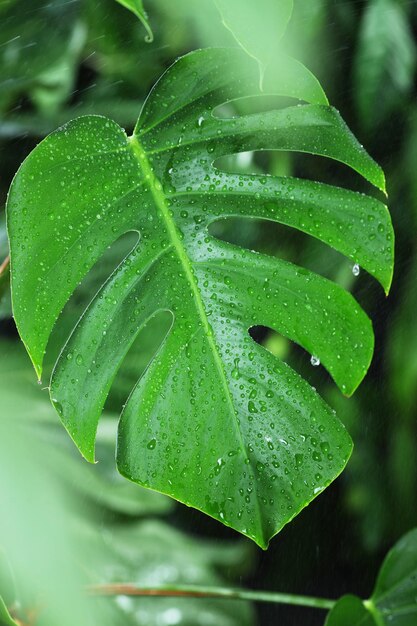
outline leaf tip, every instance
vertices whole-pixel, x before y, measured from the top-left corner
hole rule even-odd
[[[19,332],[19,334],[34,368],[37,378],[39,384],[41,383],[41,379],[43,370],[43,355],[40,356],[35,354],[30,348]]]
[[[384,292],[386,297],[390,296],[389,295],[392,284],[394,267],[392,266],[389,273],[387,281],[383,284]]]
[[[152,43],[154,40],[154,35],[152,30],[149,24],[146,20],[140,18],[144,27],[146,28],[147,33],[145,36],[145,42],[148,43]]]
[[[384,195],[387,199],[388,195],[386,185],[386,179],[385,174],[382,168],[378,165],[377,168],[377,174],[375,178],[375,183],[374,183],[377,187]]]
[[[74,437],[69,433],[75,444],[82,456],[88,463],[93,464],[97,464],[95,453],[95,441],[92,443],[88,442],[84,443],[80,443],[79,441],[76,441]]]
[[[97,462],[95,454],[95,433],[93,437],[94,438],[86,437],[85,436],[84,440],[80,440],[80,438],[76,438],[68,431],[71,437],[82,456],[88,463],[92,464],[96,464]]]
[[[395,264],[395,233],[392,222],[391,218],[389,217],[389,223],[390,231],[387,236],[391,237],[390,238],[391,249],[390,254],[390,261],[388,270],[386,278],[382,284],[386,298],[389,295],[392,284],[394,274]],[[386,208],[388,215],[388,208]]]

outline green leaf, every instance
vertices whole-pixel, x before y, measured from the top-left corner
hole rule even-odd
[[[387,555],[379,573],[371,600],[383,619],[382,623],[393,626],[414,626],[417,619],[417,529],[414,529],[399,540]]]
[[[325,626],[415,626],[417,618],[417,529],[414,529],[400,539],[387,555],[379,572],[374,590],[370,599],[363,602],[355,596],[345,596],[338,601],[328,616]]]
[[[172,327],[124,407],[119,429],[118,466],[121,473],[137,483],[158,490],[199,509],[254,539],[261,547],[341,472],[351,452],[351,439],[328,406],[302,378],[252,340],[247,329],[256,324],[266,325],[295,342],[320,359],[344,393],[351,394],[365,375],[372,355],[373,337],[370,321],[351,295],[338,286],[306,269],[217,240],[208,230],[213,222],[231,217],[260,218],[293,226],[327,243],[367,269],[388,290],[392,274],[392,229],[387,207],[375,199],[343,189],[293,178],[225,173],[214,164],[222,156],[252,150],[306,151],[343,162],[381,189],[385,189],[383,173],[352,135],[336,111],[328,106],[310,104],[223,119],[217,113],[219,105],[237,98],[259,96],[257,64],[238,49],[205,49],[182,57],[163,75],[147,99],[132,137],[107,118],[88,116],[69,123],[42,141],[21,166],[9,192],[8,209],[14,314],[18,329],[39,375],[50,333],[63,307],[83,277],[112,243],[129,230],[139,233],[139,242],[114,272],[85,311],[59,358],[50,385],[51,397],[63,423],[85,457],[93,462],[97,424],[113,379],[140,330],[159,312],[171,312]]]
[[[325,626],[378,626],[378,624],[369,612],[360,598],[353,595],[346,595],[339,600],[329,614],[325,622]]]
[[[146,13],[144,9],[142,0],[115,0],[120,4],[128,9],[138,17],[147,31],[146,41],[151,42],[153,41],[153,33],[148,20]]]
[[[228,28],[240,46],[251,56],[257,60],[262,67],[267,67],[277,53],[278,44],[285,31],[293,9],[293,0],[260,0],[256,2],[241,2],[241,0],[215,0],[223,20],[224,25]]]
[[[0,541],[9,547],[17,564],[16,581],[19,592],[19,618],[26,624],[25,614],[38,605],[39,597],[49,599],[37,623],[41,625],[63,623],[61,619],[47,610],[51,603],[72,621],[71,603],[82,604],[83,599],[74,594],[72,582],[68,580],[67,564],[75,564],[77,594],[81,592],[82,585],[121,581],[139,583],[145,586],[182,583],[220,586],[245,574],[253,556],[252,546],[245,540],[232,542],[206,541],[188,536],[153,518],[148,521],[107,524],[105,510],[91,507],[92,501],[118,512],[148,516],[166,512],[173,501],[129,482],[117,476],[108,454],[104,455],[114,434],[101,431],[98,442],[99,463],[92,465],[85,462],[73,447],[69,448],[65,431],[45,415],[55,414],[46,393],[31,393],[36,386],[29,361],[21,343],[2,340],[0,344],[0,435],[0,484],[4,508],[9,513],[0,517]],[[126,601],[100,598],[94,606],[88,601],[88,613],[77,619],[78,624],[92,623],[106,625],[158,626],[165,618],[165,611],[169,610],[181,617],[177,624],[199,624],[202,613],[211,615],[214,623],[226,626],[249,626],[254,622],[250,602],[229,603],[210,599],[149,599]],[[0,549],[0,593],[7,607],[14,606],[16,597],[13,587],[14,577]],[[15,472],[12,484],[5,469],[10,466],[10,459],[21,456],[23,450],[24,458]],[[60,520],[53,530],[45,520],[51,517],[49,501],[53,507],[55,520]],[[21,534],[34,510],[36,514],[31,524],[31,533]],[[5,621],[0,600],[0,626],[10,626],[11,622]],[[65,593],[57,601],[55,584]],[[38,489],[32,489],[34,476],[39,476]],[[43,588],[32,594],[40,578]],[[39,566],[45,554],[49,554],[46,565]],[[115,486],[125,489],[123,494],[115,492]],[[67,524],[71,530],[67,535]]]
[[[371,0],[366,5],[359,36],[359,40],[354,67],[354,92],[359,118],[366,128],[373,128],[384,121],[404,102],[404,98],[412,87],[414,71],[416,66],[416,48],[412,32],[403,9],[396,0]]]
[[[0,626],[18,626],[18,625],[12,618],[1,596],[0,597]]]

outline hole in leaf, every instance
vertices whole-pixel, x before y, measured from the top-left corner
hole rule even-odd
[[[222,104],[214,108],[212,112],[213,117],[220,119],[229,119],[239,117],[246,115],[262,113],[268,111],[283,109],[289,106],[293,106],[300,103],[300,99],[282,96],[266,95],[258,95],[244,97],[235,99]]]
[[[259,325],[251,327],[248,332],[252,339],[257,343],[262,346],[282,361],[286,361],[290,353],[292,342],[281,334],[267,327]]]
[[[150,319],[139,333],[126,355],[119,369],[113,382],[106,402],[105,409],[113,412],[120,413],[123,405],[127,400],[131,392],[140,378],[152,361],[162,344],[172,325],[173,319],[172,313],[168,311],[159,311]]]
[[[242,217],[229,217],[219,219],[211,223],[208,228],[210,234],[220,240],[251,250],[286,260],[306,268],[334,281],[348,289],[355,283],[355,278],[352,273],[352,261],[325,243],[311,236],[292,227],[267,220]]]
[[[253,340],[281,361],[285,362],[295,371],[315,387],[321,386],[325,381],[329,382],[331,378],[324,367],[317,367],[315,357],[313,366],[311,358],[315,356],[306,351],[303,347],[274,330],[268,327],[257,325],[251,327],[248,332]]]
[[[334,186],[336,180],[339,187],[363,193],[375,193],[374,187],[355,171],[338,161],[321,155],[314,155],[303,152],[279,150],[258,150],[252,151],[240,152],[219,157],[213,162],[214,167],[223,172],[230,174],[235,174],[265,176],[265,175],[291,177],[320,182]]]
[[[76,324],[95,295],[116,268],[137,244],[139,238],[137,232],[127,232],[117,239],[104,253],[89,271],[70,297],[59,317],[53,329],[47,346],[44,370],[44,376],[46,380],[63,346]]]

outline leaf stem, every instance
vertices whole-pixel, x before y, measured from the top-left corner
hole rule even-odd
[[[371,598],[362,602],[374,619],[376,625],[379,626],[384,626],[385,622],[382,616],[375,605]]]
[[[5,274],[8,271],[10,263],[10,256],[8,255],[3,261],[0,265],[0,277]]]
[[[264,602],[293,605],[329,610],[335,605],[335,601],[329,599],[281,593],[226,588],[195,585],[184,585],[149,587],[138,587],[134,584],[116,584],[102,584],[89,586],[88,589],[89,594],[99,596],[111,596],[115,595],[136,596],[178,597],[199,598],[207,598],[241,600],[251,600],[257,602]]]

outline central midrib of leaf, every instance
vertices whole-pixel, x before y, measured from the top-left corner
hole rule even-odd
[[[366,608],[372,616],[375,622],[376,626],[385,626],[385,622],[377,607],[375,605],[372,599],[368,599],[370,600],[365,600],[363,603]]]
[[[192,291],[197,311],[213,356],[214,361],[224,388],[227,400],[229,404],[242,450],[247,460],[251,464],[236,417],[235,409],[220,356],[214,338],[212,329],[209,323],[199,289],[193,273],[191,263],[180,237],[175,223],[170,214],[166,197],[161,183],[155,173],[144,149],[141,145],[136,134],[128,137],[129,144],[138,163],[145,180],[149,185],[151,193],[156,205],[160,211],[167,228],[169,236],[183,268],[187,279]],[[259,521],[262,527],[262,518],[260,514],[258,499],[256,498]]]

